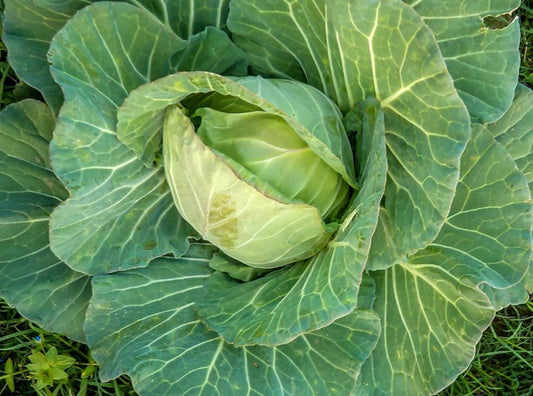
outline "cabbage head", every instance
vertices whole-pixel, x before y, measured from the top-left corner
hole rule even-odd
[[[323,248],[336,228],[334,223],[325,224],[322,219],[333,219],[345,205],[350,192],[350,184],[355,187],[353,158],[350,154],[350,144],[344,129],[340,112],[332,102],[318,90],[298,82],[286,80],[264,80],[260,77],[247,77],[225,81],[219,77],[196,73],[189,75],[192,80],[218,78],[222,84],[232,85],[243,93],[241,98],[223,98],[216,92],[183,100],[182,106],[167,109],[163,126],[163,154],[166,177],[179,213],[206,240],[212,243],[229,256],[247,265],[260,268],[274,268],[313,256]],[[293,101],[303,102],[300,107],[286,105]],[[313,119],[307,116],[310,110],[314,110],[318,116]],[[131,98],[145,95],[140,91],[132,93]],[[281,108],[274,108],[271,103],[281,102]],[[195,132],[194,119],[200,125]],[[333,153],[331,147],[341,149]]]

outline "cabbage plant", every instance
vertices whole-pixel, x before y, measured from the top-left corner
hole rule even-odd
[[[104,381],[127,373],[141,395],[422,395],[436,393],[451,383],[472,362],[477,342],[499,308],[526,301],[533,286],[531,188],[533,180],[533,92],[518,82],[520,26],[512,14],[519,0],[323,0],[291,2],[282,0],[110,1],[74,0],[4,0],[3,37],[13,69],[39,95],[8,106],[0,115],[0,296],[21,313],[44,328],[88,344]]]

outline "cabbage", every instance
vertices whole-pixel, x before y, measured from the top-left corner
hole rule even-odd
[[[26,317],[50,331],[87,343],[105,381],[127,373],[140,394],[304,395],[433,394],[450,384],[472,362],[477,342],[499,308],[526,301],[533,287],[531,186],[533,178],[533,92],[518,83],[519,21],[509,17],[501,27],[490,23],[492,17],[511,14],[520,2],[512,0],[415,0],[326,0],[291,2],[278,0],[92,1],[5,0],[3,35],[11,65],[23,81],[37,89],[45,101],[27,98],[0,111],[0,296]]]

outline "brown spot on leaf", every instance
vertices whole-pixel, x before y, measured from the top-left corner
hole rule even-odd
[[[210,232],[217,239],[219,246],[226,248],[232,248],[235,244],[238,232],[238,220],[236,216],[236,211],[235,202],[229,194],[221,193],[215,193],[211,201],[210,209],[207,215],[207,221]]]

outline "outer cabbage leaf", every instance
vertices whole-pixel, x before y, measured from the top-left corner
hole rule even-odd
[[[533,213],[530,193],[527,181],[523,173],[518,170],[514,162],[503,147],[492,138],[485,128],[479,125],[473,125],[473,133],[475,137],[469,144],[468,150],[462,158],[462,174],[450,214],[438,237],[430,244],[423,257],[429,254],[432,249],[445,250],[444,256],[440,258],[441,264],[457,275],[466,277],[476,284],[481,284],[483,292],[492,289],[499,290],[498,301],[492,301],[494,308],[499,309],[506,305],[525,302],[527,295],[522,285],[523,301],[515,301],[516,291],[510,290],[509,297],[505,299],[505,291],[523,278],[528,269],[533,247],[532,242]],[[417,262],[417,254],[410,261]]]
[[[209,264],[210,268],[216,271],[222,272],[227,274],[234,279],[246,282],[256,279],[260,276],[270,272],[270,269],[264,269],[251,267],[229,257],[219,252],[218,252],[210,259]]]
[[[226,30],[226,22],[229,9],[230,0],[185,0],[181,1],[169,0],[126,0],[130,3],[145,9],[156,16],[167,26],[182,38],[186,39],[204,30],[206,26],[212,26],[221,30]]]
[[[25,100],[9,106],[0,113],[0,296],[13,306],[24,316],[50,331],[62,333],[77,341],[86,341],[82,328],[85,312],[91,295],[90,278],[73,271],[54,256],[49,247],[49,216],[54,207],[69,195],[50,168],[48,144],[52,136],[54,118],[51,110],[43,103],[33,100]]]
[[[207,264],[208,256],[192,252],[179,259],[157,259],[146,268],[93,277],[94,295],[85,328],[89,336],[89,343],[95,360],[101,364],[100,374],[103,380],[111,379],[125,372],[132,376],[135,387],[140,394],[174,395],[179,394],[216,394],[231,395],[254,394],[270,395],[291,394],[312,394],[345,395],[352,389],[361,365],[374,346],[379,333],[379,321],[371,311],[357,310],[324,329],[301,336],[289,344],[278,347],[247,347],[237,348],[224,342],[219,335],[206,329],[196,317],[194,303],[203,297],[202,283],[212,273]]]
[[[357,385],[351,395],[423,395],[436,393],[452,382],[461,371],[465,370],[474,356],[475,350],[474,346],[479,341],[482,332],[490,323],[494,316],[494,312],[486,295],[474,286],[450,274],[433,261],[428,261],[426,265],[398,264],[385,270],[377,271],[375,275],[377,296],[374,308],[382,319],[382,334],[377,346],[362,368]]]
[[[248,63],[248,59],[245,53],[237,47],[223,31],[208,26],[205,30],[189,38],[187,47],[173,56],[172,63],[172,71],[185,71],[204,70],[214,72],[219,74],[237,76],[245,76],[247,73]]]
[[[497,140],[503,145],[518,167],[525,175],[529,183],[529,191],[533,192],[533,91],[525,86],[519,84],[516,91],[514,101],[510,109],[505,113],[503,117],[494,123],[485,126]],[[533,263],[530,263],[530,267],[527,278],[523,280],[530,293],[533,292]]]
[[[51,246],[55,254],[75,270],[90,274],[99,273],[146,265],[152,258],[170,252],[180,256],[186,249],[190,229],[177,213],[162,170],[146,169],[130,150],[118,141],[115,132],[117,108],[132,89],[143,83],[167,74],[170,69],[170,57],[186,44],[151,15],[127,4],[101,2],[87,7],[74,16],[54,38],[49,52],[53,75],[64,91],[66,100],[59,116],[51,146],[54,169],[73,195],[55,210],[51,218]]]
[[[518,290],[513,286],[526,274],[531,256],[531,227],[533,223],[530,195],[526,179],[500,144],[495,141],[485,129],[478,125],[474,127],[472,137],[462,157],[461,176],[450,214],[438,236],[427,248],[416,253],[405,261],[388,269],[371,273],[376,280],[376,300],[374,307],[382,319],[382,336],[370,359],[365,363],[355,394],[433,394],[449,385],[461,371],[465,370],[474,356],[476,344],[494,316],[495,310],[515,299]]]
[[[516,90],[515,97],[512,105],[509,109],[498,121],[486,125],[487,129],[498,142],[503,145],[518,167],[524,174],[528,180],[530,191],[533,191],[533,91],[524,85],[519,84]]]
[[[336,319],[352,311],[356,307],[358,293],[372,235],[377,223],[379,203],[383,193],[386,177],[386,167],[383,116],[377,103],[370,101],[365,110],[363,137],[361,143],[366,149],[361,175],[361,189],[351,204],[337,234],[321,252],[310,260],[298,263],[288,269],[279,270],[255,281],[242,284],[221,273],[214,273],[206,283],[206,295],[197,302],[199,315],[209,328],[214,329],[229,342],[236,345],[249,345],[253,344],[276,345],[289,342],[302,333],[326,326]]]
[[[520,34],[518,19],[503,28],[492,28],[490,22],[484,23],[483,19],[489,16],[495,17],[502,14],[509,14],[520,5],[520,0],[480,0],[476,1],[454,0],[444,2],[436,0],[409,0],[405,2],[411,4],[432,30],[435,35],[450,73],[454,79],[455,86],[473,118],[480,122],[488,122],[496,120],[508,109],[512,102],[519,72],[520,58],[519,50]]]
[[[5,11],[3,19],[3,32],[2,39],[8,48],[9,62],[19,77],[31,86],[39,90],[47,102],[54,111],[58,112],[63,100],[63,96],[60,88],[53,79],[50,73],[46,55],[52,38],[64,25],[75,12],[93,2],[89,0],[66,0],[59,2],[51,2],[47,0],[18,0],[5,2]]]
[[[426,246],[437,235],[450,207],[458,177],[459,159],[469,135],[469,115],[455,89],[432,32],[412,8],[398,0],[318,1],[300,2],[235,0],[232,4],[228,25],[237,44],[248,53],[252,66],[262,73],[304,80],[317,87],[334,99],[344,113],[371,94],[379,100],[384,112],[389,166],[385,205],[377,231],[379,238],[374,238],[369,269],[385,268],[402,259],[406,255]]]
[[[60,88],[55,82],[50,72],[47,54],[52,38],[77,11],[100,0],[64,0],[60,1],[40,0],[11,0],[6,2],[3,23],[3,40],[8,48],[10,64],[16,72],[18,76],[31,86],[39,90],[54,111],[58,112],[63,100],[63,96]],[[163,0],[159,1],[147,0],[116,0],[130,3],[144,12],[152,14],[181,37],[185,39],[203,31],[208,25],[219,29],[226,30],[226,22],[229,9],[229,0],[191,0],[183,1]],[[221,59],[231,59],[229,54],[225,54]],[[212,33],[221,36],[222,32]]]

